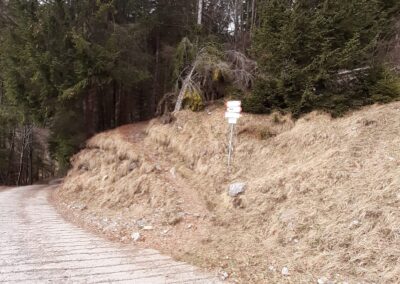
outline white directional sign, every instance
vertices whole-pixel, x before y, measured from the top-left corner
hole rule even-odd
[[[240,113],[242,110],[242,108],[240,107],[227,107],[227,111],[230,112]]]
[[[241,107],[241,101],[228,101],[226,104],[227,108],[237,107]]]
[[[228,123],[231,124],[236,124],[238,119],[242,116],[240,114],[242,110],[241,105],[241,101],[229,101],[227,103],[226,102],[227,110],[225,114],[225,118],[228,118]]]
[[[230,112],[226,112],[225,114],[225,118],[235,118],[237,119],[241,117],[241,114],[240,113]]]

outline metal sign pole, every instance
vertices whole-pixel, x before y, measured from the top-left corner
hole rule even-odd
[[[225,116],[228,120],[229,126],[229,131],[228,152],[228,170],[229,174],[231,172],[232,160],[233,153],[234,135],[235,125],[241,116],[240,114],[242,110],[241,107],[241,102],[239,101],[228,101],[226,105],[227,106],[227,110],[225,114]]]
[[[228,147],[228,172],[232,171],[231,170],[231,164],[233,152],[233,141],[235,124],[231,123],[230,126],[229,142]]]

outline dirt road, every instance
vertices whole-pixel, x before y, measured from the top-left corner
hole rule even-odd
[[[174,261],[170,258],[162,255],[153,250],[141,250],[108,242],[66,222],[61,217],[49,203],[47,197],[52,189],[43,185],[0,190],[0,283],[123,283],[154,284],[159,283],[219,283],[217,279],[200,271],[196,268],[184,263]]]

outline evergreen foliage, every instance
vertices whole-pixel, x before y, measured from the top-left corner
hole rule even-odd
[[[273,109],[289,111],[296,115],[316,109],[326,109],[337,116],[352,108],[375,102],[383,103],[398,99],[400,90],[400,79],[392,70],[400,68],[394,64],[387,64],[385,54],[391,47],[388,43],[394,38],[395,20],[399,21],[400,2],[395,0],[359,0],[339,1],[327,0],[305,1],[281,0],[203,1],[200,26],[197,22],[199,0],[154,1],[150,0],[69,0],[0,0],[0,183],[15,184],[29,183],[52,174],[55,166],[49,157],[56,161],[58,172],[63,173],[68,169],[70,157],[83,146],[86,139],[95,133],[121,125],[154,117],[156,110],[158,114],[185,106],[197,111],[203,109],[207,102],[225,97],[242,99],[245,110],[258,113],[266,113]]]
[[[387,73],[381,60],[376,56],[379,44],[391,35],[395,13],[400,11],[398,2],[374,0],[324,1],[292,1],[266,0],[261,3],[262,16],[260,18],[261,24],[255,35],[253,49],[258,59],[260,69],[263,73],[254,89],[254,95],[245,101],[245,109],[257,113],[263,113],[275,108],[291,111],[296,115],[316,109],[325,109],[336,115],[340,115],[348,109],[379,101],[388,101],[399,97],[399,93],[384,94],[375,90],[384,83],[382,76]]]

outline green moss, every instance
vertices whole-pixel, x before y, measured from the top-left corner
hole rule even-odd
[[[183,106],[192,110],[193,111],[199,111],[203,110],[205,106],[204,103],[203,99],[201,95],[198,91],[187,91],[185,94],[183,102]]]

